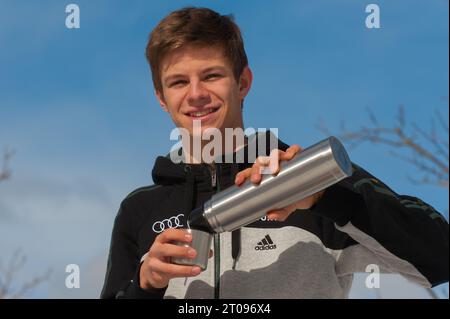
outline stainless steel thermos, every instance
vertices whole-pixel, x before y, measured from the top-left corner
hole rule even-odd
[[[243,185],[230,187],[216,194],[202,206],[192,211],[188,218],[188,226],[199,234],[200,241],[197,248],[194,242],[189,245],[198,251],[196,260],[180,259],[172,259],[174,263],[198,265],[205,270],[210,246],[204,248],[211,242],[212,234],[232,231],[260,219],[269,211],[287,206],[325,189],[352,174],[352,167],[351,162],[345,149],[338,139],[334,137],[330,137],[297,153],[294,158],[289,161],[280,162],[280,172],[276,175],[269,174],[263,175],[259,185],[254,185],[248,179]],[[196,249],[202,247],[203,251]]]

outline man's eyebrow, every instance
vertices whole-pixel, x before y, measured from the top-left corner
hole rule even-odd
[[[179,73],[175,74],[172,74],[164,78],[163,83],[165,83],[167,86],[168,82],[177,79],[186,77],[183,74]],[[205,69],[200,72],[203,74],[213,71],[226,71],[226,67],[218,65],[216,66],[212,66]]]
[[[202,69],[202,73],[208,73],[208,72],[217,70],[221,71],[225,71],[227,69],[223,66],[218,65],[216,66],[212,66],[207,68],[203,70]]]

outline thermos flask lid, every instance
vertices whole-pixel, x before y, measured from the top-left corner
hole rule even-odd
[[[328,138],[328,139],[332,152],[334,158],[339,168],[342,169],[343,173],[348,176],[352,175],[352,164],[347,152],[342,144],[336,137],[332,136]]]

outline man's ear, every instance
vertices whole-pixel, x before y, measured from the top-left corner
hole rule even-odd
[[[155,89],[155,94],[160,104],[164,111],[168,112],[168,110],[164,97],[163,93],[159,90]]]
[[[248,66],[246,66],[242,72],[242,73],[239,79],[239,94],[241,99],[243,100],[246,96],[250,90],[253,78],[252,72]]]

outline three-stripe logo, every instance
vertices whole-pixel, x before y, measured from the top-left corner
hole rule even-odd
[[[269,250],[276,249],[276,246],[268,234],[259,242],[258,242],[256,246],[255,245],[255,250]]]

